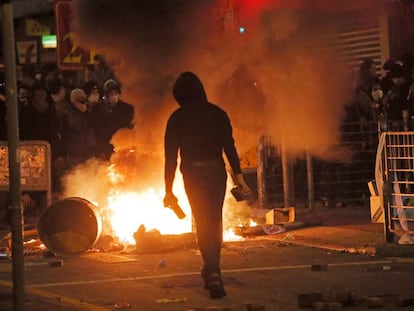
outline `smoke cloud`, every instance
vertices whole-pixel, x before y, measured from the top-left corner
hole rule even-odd
[[[146,152],[160,152],[167,117],[176,107],[171,92],[172,84],[180,72],[189,70],[198,74],[205,85],[209,100],[223,107],[228,113],[232,121],[236,143],[241,154],[256,146],[261,135],[268,135],[279,145],[283,144],[288,152],[298,154],[306,150],[317,156],[328,158],[333,158],[332,148],[338,140],[340,123],[343,116],[343,108],[349,94],[349,72],[340,63],[323,39],[327,36],[331,21],[326,13],[333,4],[329,1],[321,1],[314,4],[310,1],[241,1],[233,5],[232,1],[136,0],[115,1],[105,0],[95,1],[75,0],[75,28],[80,35],[83,46],[99,51],[113,67],[123,86],[124,99],[135,106],[135,129],[114,137],[115,148],[122,148],[132,144]],[[240,34],[239,26],[246,30]]]
[[[177,106],[171,94],[172,83],[181,71],[194,71],[205,85],[209,100],[224,108],[228,113],[232,122],[236,144],[241,155],[256,147],[262,135],[268,135],[277,146],[283,145],[287,152],[294,156],[301,156],[305,150],[316,156],[328,159],[339,157],[334,147],[340,136],[339,127],[344,115],[344,107],[349,101],[351,81],[349,69],[342,66],[338,56],[331,48],[327,39],[333,27],[328,13],[338,5],[337,1],[304,1],[262,0],[258,1],[204,0],[195,1],[177,0],[125,0],[121,1],[103,0],[96,1],[74,0],[74,29],[80,35],[81,45],[94,50],[103,55],[112,68],[122,84],[124,99],[135,107],[135,130],[120,131],[113,140],[116,150],[126,149],[132,146],[147,158],[156,158],[162,164],[164,130],[168,116]]]
[[[338,1],[330,0],[315,1],[311,0],[196,0],[124,0],[120,1],[104,0],[73,0],[74,10],[74,29],[80,36],[81,46],[98,51],[111,66],[123,87],[123,99],[135,107],[134,130],[120,130],[113,139],[116,152],[110,161],[128,181],[121,185],[123,189],[137,191],[145,189],[149,185],[161,187],[163,178],[163,141],[165,126],[169,115],[178,107],[171,94],[172,86],[177,76],[184,71],[194,71],[203,82],[209,99],[226,110],[232,122],[236,143],[240,156],[253,153],[262,135],[269,136],[279,149],[283,145],[285,152],[293,157],[301,157],[304,151],[325,159],[338,159],[338,150],[336,146],[340,137],[340,124],[344,116],[344,107],[349,101],[352,86],[349,69],[342,66],[338,56],[330,47],[328,38],[332,33],[333,20],[329,13],[338,5]],[[105,207],[103,192],[114,186],[107,180],[108,168],[98,162],[90,161],[67,176],[64,182],[67,195],[85,196]],[[90,176],[95,176],[94,186],[89,188]],[[86,185],[80,185],[79,180],[84,180]]]

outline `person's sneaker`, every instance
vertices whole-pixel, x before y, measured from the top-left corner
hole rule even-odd
[[[208,280],[207,289],[209,290],[210,298],[213,299],[220,299],[227,295],[224,289],[220,275],[217,273],[213,273],[209,275]]]

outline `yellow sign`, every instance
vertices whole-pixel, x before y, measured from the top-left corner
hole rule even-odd
[[[92,64],[96,62],[94,58],[96,54],[94,51],[85,49],[80,46],[79,38],[72,28],[73,8],[73,4],[71,0],[55,0],[55,8],[57,35],[57,64],[60,69],[69,70],[78,70],[83,68],[87,64]]]
[[[35,20],[31,19],[27,19],[25,20],[26,24],[26,35],[29,36],[38,36],[49,35],[50,33],[50,28],[49,28],[46,26]]]

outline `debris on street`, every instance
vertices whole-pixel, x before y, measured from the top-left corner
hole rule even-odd
[[[38,235],[38,230],[30,227],[24,228],[22,235],[23,237],[24,256],[29,256],[38,255],[42,253],[45,248],[43,244]],[[0,259],[6,259],[11,257],[11,252],[10,254],[12,240],[12,236],[11,232],[7,232],[0,240]]]
[[[311,222],[298,222],[294,223],[274,224],[265,224],[249,227],[239,227],[235,228],[235,234],[245,237],[251,236],[266,235],[271,235],[283,233],[289,231],[303,228],[307,227],[316,226],[322,225],[320,221],[315,221]]]
[[[167,299],[169,298],[162,298],[155,301],[158,303],[166,304],[169,303],[176,303],[187,302],[187,298]]]
[[[117,303],[114,305],[115,309],[120,310],[124,309],[128,309],[132,307],[129,303],[124,303],[125,302],[121,303]]]
[[[49,264],[50,267],[62,267],[63,265],[63,260],[53,260],[55,261],[50,261]]]
[[[140,225],[139,229],[134,233],[134,237],[136,244],[136,252],[150,252],[169,251],[175,249],[179,249],[196,248],[196,242],[195,233],[193,232],[186,233],[174,235],[162,235],[159,231],[154,229],[147,231],[144,225]]]
[[[325,292],[318,291],[298,294],[297,299],[297,304],[299,308],[312,308],[312,310],[321,310],[325,311],[342,310],[343,307],[352,307],[356,306],[364,308],[385,308],[392,305],[398,307],[414,306],[414,299],[403,299],[398,296],[398,294],[391,293],[387,294],[369,295],[357,295],[355,292],[347,290],[339,286],[334,286]]]

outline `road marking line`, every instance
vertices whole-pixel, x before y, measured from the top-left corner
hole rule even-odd
[[[389,257],[389,259],[391,259],[397,262],[402,263],[414,263],[414,258],[397,257]]]
[[[116,254],[112,254],[104,253],[106,254],[100,253],[88,253],[90,254],[86,254],[83,258],[100,262],[109,263],[133,262],[137,262],[137,259],[126,256]]]
[[[160,275],[154,275],[134,277],[120,278],[116,278],[97,280],[89,280],[65,282],[38,284],[31,285],[32,288],[59,287],[64,286],[69,286],[91,284],[104,283],[126,281],[134,281],[156,279],[176,277],[181,276],[185,276],[200,275],[199,271],[195,272],[181,273],[166,274]],[[312,265],[290,265],[288,266],[280,266],[262,267],[246,268],[234,269],[222,270],[222,274],[238,272],[270,271],[275,270],[305,269],[310,269]],[[338,267],[345,266],[368,265],[389,264],[395,262],[395,260],[381,260],[379,261],[348,262],[342,263],[330,263],[326,265],[330,266],[334,266]]]
[[[112,309],[105,308],[100,306],[89,303],[72,298],[64,296],[60,294],[47,291],[40,289],[34,288],[31,286],[26,286],[26,292],[30,294],[35,295],[46,298],[54,299],[59,298],[59,302],[74,306],[78,309],[79,308],[83,310],[96,311],[111,311]],[[13,283],[9,281],[0,280],[0,285],[11,288],[13,288]]]

